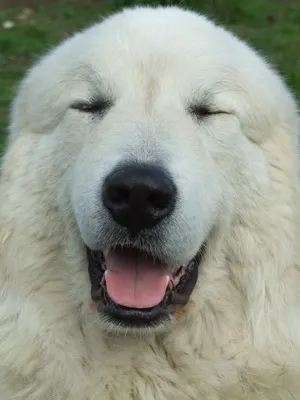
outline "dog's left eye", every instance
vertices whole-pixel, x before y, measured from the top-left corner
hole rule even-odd
[[[199,105],[195,104],[189,106],[188,110],[190,114],[198,119],[202,119],[209,116],[219,114],[227,114],[227,112],[219,110],[212,110],[209,106],[203,105]]]
[[[71,109],[72,109],[87,113],[96,113],[101,114],[108,110],[111,106],[111,102],[107,100],[103,99],[95,99],[97,100],[83,101],[79,101],[75,102],[71,105]]]

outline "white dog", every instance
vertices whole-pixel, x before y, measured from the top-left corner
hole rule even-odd
[[[44,57],[31,69],[21,85],[13,105],[8,146],[4,157],[0,190],[0,400],[287,400],[300,398],[300,329],[299,194],[297,140],[299,125],[295,101],[281,79],[257,53],[234,36],[202,16],[174,7],[153,9],[149,7],[125,10],[67,40]]]

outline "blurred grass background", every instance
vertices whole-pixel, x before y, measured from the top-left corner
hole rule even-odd
[[[3,146],[7,124],[9,106],[15,91],[16,85],[28,67],[42,54],[62,39],[67,37],[77,30],[100,19],[100,17],[124,7],[139,4],[164,5],[181,5],[205,13],[218,22],[226,26],[250,43],[266,55],[269,60],[284,76],[286,80],[298,98],[300,98],[300,0],[111,0],[58,0],[54,1],[40,0],[0,0],[0,151]]]

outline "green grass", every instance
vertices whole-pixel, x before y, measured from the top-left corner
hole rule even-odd
[[[300,94],[300,59],[299,55],[300,43],[300,0],[174,0],[140,0],[116,0],[112,3],[101,4],[96,0],[91,0],[87,3],[83,1],[79,2],[65,1],[57,2],[50,4],[41,4],[34,8],[34,13],[25,20],[18,19],[21,9],[15,9],[0,11],[0,150],[3,145],[7,123],[9,106],[15,91],[16,85],[28,67],[44,52],[64,38],[88,24],[98,20],[101,16],[126,6],[131,6],[137,4],[179,4],[205,13],[218,22],[228,27],[264,53],[270,61],[285,77],[287,82],[299,98]],[[2,29],[2,23],[7,20],[12,20],[17,24],[11,29]]]

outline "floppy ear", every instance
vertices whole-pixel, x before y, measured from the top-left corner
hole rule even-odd
[[[18,258],[20,269],[25,262],[25,255],[28,255],[28,247],[35,243],[38,249],[38,241],[46,232],[50,233],[53,228],[52,224],[48,217],[50,213],[46,211],[50,205],[45,202],[46,193],[42,193],[37,175],[43,167],[43,163],[35,163],[41,157],[36,150],[41,136],[53,131],[58,120],[58,93],[49,89],[52,84],[50,74],[43,70],[47,79],[42,79],[39,69],[34,66],[21,82],[13,101],[11,109],[7,147],[3,157],[0,190],[0,234],[4,239],[0,243],[0,255],[10,257],[10,250],[12,259],[10,260],[11,266],[15,265]],[[1,247],[7,250],[3,253]],[[56,234],[61,235],[57,229]]]
[[[240,117],[241,127],[244,134],[252,143],[255,152],[262,155],[268,181],[260,190],[252,190],[246,208],[234,225],[233,234],[229,243],[234,262],[233,273],[235,281],[243,288],[252,307],[253,325],[260,331],[267,322],[266,309],[276,313],[281,311],[289,296],[296,295],[288,279],[284,282],[282,277],[287,275],[288,270],[291,277],[295,272],[294,266],[299,262],[299,229],[300,225],[299,214],[299,150],[297,142],[299,138],[299,119],[296,103],[291,94],[276,74],[269,71],[265,74],[261,74],[259,85],[254,82],[246,82],[247,95],[240,97],[243,113]],[[281,290],[277,291],[280,284]]]
[[[64,78],[64,64],[56,65],[51,57],[46,55],[29,69],[19,86],[15,97],[12,103],[10,119],[8,145],[17,137],[26,133],[39,134],[46,134],[52,132],[58,124],[65,113],[68,107],[66,96],[62,96],[62,92],[70,93],[70,89]],[[62,77],[58,82],[58,76]]]
[[[286,85],[283,79],[261,54],[257,54],[256,50],[248,44],[240,42],[238,47],[239,51],[239,55],[235,62],[235,67],[226,79],[226,84],[230,89],[231,97],[226,96],[222,100],[228,107],[238,111],[238,116],[242,126],[244,134],[255,143],[260,144],[267,141],[270,137],[276,135],[281,128],[283,132],[294,137],[299,134],[299,122],[297,112],[297,103],[290,90]]]

